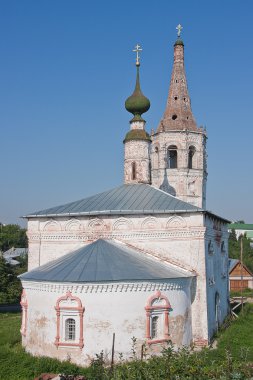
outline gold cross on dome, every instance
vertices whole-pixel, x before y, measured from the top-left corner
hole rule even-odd
[[[180,37],[181,32],[183,28],[180,23],[176,28],[178,32],[177,33],[178,37]]]
[[[139,65],[140,64],[139,59],[140,59],[139,52],[143,51],[142,50],[140,45],[138,43],[135,47],[135,49],[133,49],[133,52],[136,52],[136,65]]]

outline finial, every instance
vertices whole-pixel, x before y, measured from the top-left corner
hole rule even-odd
[[[140,63],[139,58],[140,60],[139,52],[142,51],[141,47],[138,43],[135,47],[135,49],[133,49],[133,52],[136,52],[136,66],[140,66]]]
[[[178,24],[177,28],[176,26],[177,31],[177,35],[179,39],[180,38],[181,32],[183,28],[181,25],[182,24]]]

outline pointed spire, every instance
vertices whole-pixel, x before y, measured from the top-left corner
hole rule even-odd
[[[184,44],[181,37],[182,26],[179,24],[176,29],[178,30],[177,35],[178,37],[174,45],[174,61],[170,84],[169,92],[165,111],[162,119],[158,127],[157,132],[160,132],[168,130],[198,130],[191,108],[190,98],[189,96],[186,77],[184,66]]]
[[[144,96],[141,90],[140,83],[140,77],[139,73],[140,63],[140,59],[139,52],[142,51],[141,47],[137,44],[134,50],[132,51],[136,52],[136,71],[137,69],[136,78],[136,82],[135,89],[133,93],[130,97],[128,97],[125,103],[125,106],[126,110],[134,115],[134,117],[131,121],[139,121],[143,120],[141,116],[143,113],[147,112],[150,107],[150,103],[149,99]]]

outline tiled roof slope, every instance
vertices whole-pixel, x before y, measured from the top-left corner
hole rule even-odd
[[[186,212],[198,212],[203,210],[191,204],[185,202],[169,194],[150,185],[144,184],[132,184],[130,185],[123,185],[108,191],[103,192],[74,202],[40,211],[35,212],[27,215],[26,218],[35,217],[47,217],[77,215],[88,215],[125,214],[125,215],[142,213],[140,214]]]
[[[158,280],[176,278],[190,277],[194,274],[177,269],[170,265],[159,261],[159,260],[139,251],[129,247],[122,243],[100,239],[82,248],[30,271],[19,276],[22,280],[37,281],[85,283],[110,282],[119,281]]]

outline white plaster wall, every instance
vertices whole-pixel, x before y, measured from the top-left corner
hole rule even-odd
[[[123,354],[125,359],[130,358],[131,354],[131,337],[137,337],[137,353],[140,357],[141,345],[146,342],[146,314],[145,307],[149,298],[156,293],[156,289],[161,288],[161,293],[168,298],[172,308],[169,317],[169,331],[170,337],[177,347],[190,344],[192,340],[191,321],[191,307],[190,286],[191,278],[162,282],[142,283],[142,289],[134,290],[134,285],[126,287],[123,291],[118,283],[118,288],[113,284],[114,288],[107,290],[104,284],[103,289],[91,284],[88,291],[86,286],[71,284],[45,284],[23,281],[23,286],[26,292],[28,307],[27,335],[23,339],[23,346],[34,355],[44,355],[58,358],[64,360],[71,358],[72,361],[80,365],[88,365],[93,357],[103,350],[108,360],[110,360],[111,354],[113,333],[115,333],[115,359],[119,360],[119,353]],[[82,350],[79,348],[61,347],[57,349],[54,343],[56,335],[56,313],[55,308],[57,299],[66,294],[67,289],[72,290],[72,294],[80,298],[85,309],[84,316],[84,346]],[[152,352],[156,352],[158,344],[150,346]]]
[[[169,215],[159,214],[155,216],[151,215],[146,215],[126,217],[116,215],[112,216],[94,217],[64,218],[58,218],[54,220],[49,220],[41,218],[37,226],[37,231],[34,229],[30,230],[29,226],[30,222],[28,224],[29,245],[33,251],[34,257],[40,256],[40,265],[52,260],[89,243],[99,238],[111,238],[120,240],[140,249],[145,253],[150,253],[159,257],[163,260],[167,260],[171,263],[188,270],[196,272],[198,276],[196,287],[193,292],[193,303],[192,310],[194,323],[193,326],[193,334],[194,340],[200,339],[208,339],[207,315],[206,310],[205,265],[205,249],[204,240],[205,228],[203,225],[203,214],[195,214]],[[31,265],[35,260],[30,260]],[[37,253],[40,246],[40,254]],[[29,270],[35,267],[29,266]]]
[[[125,142],[124,147],[124,184],[137,183],[145,183],[150,184],[150,162],[149,151],[150,141],[144,140],[131,140]],[[135,174],[135,179],[133,179],[132,164],[135,162],[136,167]]]

